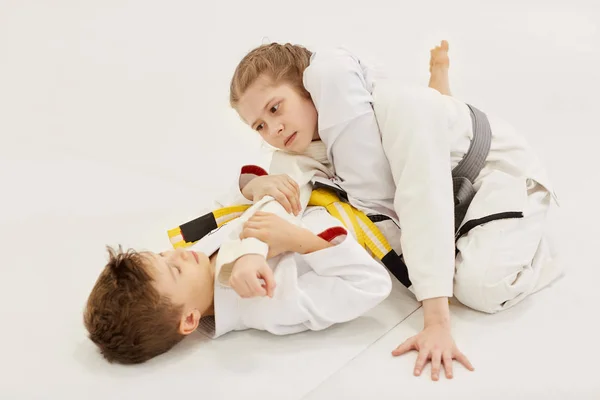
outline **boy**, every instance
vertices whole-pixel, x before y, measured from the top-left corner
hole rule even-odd
[[[323,207],[309,207],[303,213],[298,224],[293,224],[273,214],[257,211],[258,206],[246,211],[242,217],[225,225],[186,250],[169,251],[161,253],[109,250],[110,259],[91,292],[84,314],[84,322],[90,338],[99,348],[107,361],[128,364],[142,363],[167,351],[196,329],[214,338],[235,330],[254,329],[264,330],[278,335],[291,334],[307,330],[319,330],[357,318],[384,300],[391,291],[391,279],[385,268],[375,261]],[[247,289],[263,289],[268,297],[243,298],[227,286],[229,282],[236,283],[245,273],[242,262],[230,271],[220,267],[219,258],[225,255],[218,248],[240,234],[247,238],[259,238],[270,247],[268,264],[261,274],[269,277],[260,287]],[[250,261],[258,255],[246,255]]]
[[[407,285],[424,305],[424,331],[399,346],[392,354],[400,355],[412,349],[420,349],[414,372],[419,375],[428,359],[432,360],[432,378],[437,381],[442,361],[450,378],[452,358],[463,358],[453,341],[450,331],[448,298],[454,296],[465,305],[484,312],[494,313],[511,307],[558,276],[549,250],[545,226],[548,209],[555,198],[543,168],[524,140],[509,125],[449,96],[447,81],[447,42],[432,53],[430,84],[446,83],[438,92],[430,88],[409,90],[377,75],[354,55],[344,49],[314,54],[300,46],[271,44],[251,51],[238,65],[231,83],[231,103],[243,120],[273,146],[281,150],[274,154],[274,166],[284,172],[279,154],[284,152],[317,158],[319,143],[325,148],[324,153],[337,177],[332,183],[345,193],[352,205],[374,217],[390,217],[403,231],[395,244],[401,248],[410,278]],[[292,171],[291,175],[302,188],[314,179],[307,174]],[[300,206],[306,204],[300,195]]]

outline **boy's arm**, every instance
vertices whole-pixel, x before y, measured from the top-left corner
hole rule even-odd
[[[271,196],[266,196],[259,200],[237,220],[229,238],[221,247],[217,263],[219,273],[218,277],[220,284],[229,285],[229,279],[236,262],[243,256],[252,254],[261,255],[265,261],[269,251],[269,247],[266,243],[255,238],[239,239],[242,229],[242,225],[258,211],[268,212],[274,214],[295,225],[299,224],[299,217],[289,214],[281,204]],[[270,171],[275,174],[286,174],[295,181],[299,188],[300,210],[304,209],[308,203],[312,190],[311,178],[323,167],[316,161],[304,156],[293,155],[280,152],[276,152],[273,156]]]
[[[290,318],[285,322],[274,320],[267,324],[276,333],[290,333],[308,330],[321,330],[336,324],[350,321],[359,317],[383,301],[390,293],[392,286],[391,278],[387,270],[372,257],[343,227],[339,226],[339,222],[323,209],[317,209],[309,211],[303,221],[311,230],[298,235],[298,250],[304,252],[292,257],[287,257],[278,265],[277,269],[286,269],[299,258],[310,266],[310,270],[296,279],[284,280],[279,286],[280,294],[291,308],[285,312]],[[278,318],[277,313],[264,318]]]

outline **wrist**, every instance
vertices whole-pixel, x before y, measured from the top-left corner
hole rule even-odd
[[[309,244],[311,238],[308,231],[299,227],[295,233],[291,236],[293,239],[290,247],[292,252],[302,254],[306,254],[308,251],[309,246],[310,248],[310,242]]]
[[[262,261],[266,259],[263,255],[254,253],[250,254],[246,254],[239,257],[234,263],[232,269],[235,269],[239,262],[243,262],[242,263],[255,261],[258,262]]]
[[[299,231],[294,240],[295,248],[291,251],[301,254],[307,254],[327,248],[332,246],[329,242],[312,233],[311,231],[305,229],[299,228]]]
[[[424,325],[426,326],[434,324],[443,325],[450,325],[450,317],[448,301],[448,297],[437,297],[439,298],[434,298],[423,300],[424,321]]]

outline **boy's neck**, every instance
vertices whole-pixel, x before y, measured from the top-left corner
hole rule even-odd
[[[214,282],[215,276],[216,264],[218,252],[217,250],[214,254],[209,257],[210,262],[211,274],[213,278],[213,282]],[[215,315],[214,310],[214,286],[213,284],[212,302],[209,308],[205,311],[204,316],[213,316]]]

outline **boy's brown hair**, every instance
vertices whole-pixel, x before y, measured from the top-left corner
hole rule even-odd
[[[238,65],[234,73],[230,86],[230,105],[235,108],[239,101],[250,85],[252,85],[258,77],[264,74],[273,80],[273,84],[278,84],[287,83],[291,85],[303,96],[310,98],[310,94],[305,89],[303,83],[303,74],[305,69],[309,66],[312,53],[302,46],[297,45],[272,43],[260,46],[249,52],[241,61]]]
[[[174,305],[169,299],[160,295],[153,284],[154,280],[148,271],[149,257],[132,249],[124,253],[120,245],[118,252],[108,246],[109,260],[93,287],[84,312],[84,325],[89,333],[89,337],[99,348],[103,356],[110,362],[116,362],[124,364],[135,364],[144,362],[167,351],[185,337],[178,331],[182,307]]]

